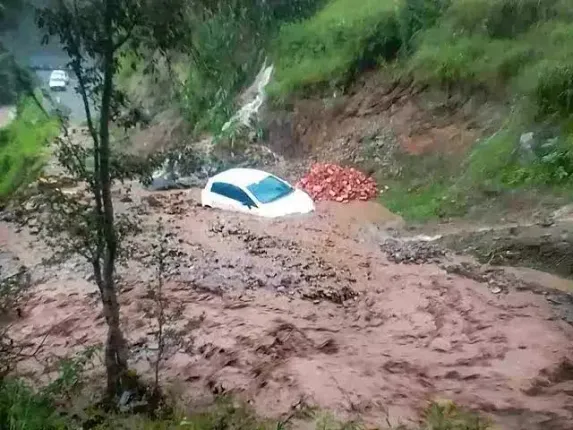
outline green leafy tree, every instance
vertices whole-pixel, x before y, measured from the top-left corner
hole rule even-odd
[[[111,193],[113,181],[134,174],[130,166],[114,158],[111,147],[110,124],[124,110],[130,108],[126,96],[115,87],[114,78],[118,71],[119,57],[127,52],[137,55],[154,50],[166,51],[182,37],[177,31],[185,26],[178,24],[184,17],[184,2],[180,0],[56,0],[38,11],[37,18],[38,26],[45,31],[44,43],[51,37],[57,37],[70,58],[69,65],[77,80],[77,90],[83,101],[91,145],[86,148],[67,139],[61,139],[58,155],[63,166],[78,180],[87,184],[87,195],[85,199],[71,199],[60,193],[51,203],[52,208],[58,211],[52,219],[51,232],[67,237],[67,249],[87,257],[93,268],[95,281],[99,289],[108,332],[105,348],[105,363],[107,374],[107,391],[110,398],[120,395],[133,382],[128,371],[128,349],[120,324],[120,308],[116,285],[115,267],[120,251],[120,241],[126,230],[116,217]]]

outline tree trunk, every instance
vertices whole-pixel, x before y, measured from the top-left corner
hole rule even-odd
[[[117,237],[114,225],[114,211],[111,193],[110,160],[110,145],[109,124],[113,86],[114,60],[113,21],[115,6],[113,0],[106,0],[105,5],[104,28],[107,36],[103,61],[103,83],[100,116],[99,143],[99,181],[103,205],[102,223],[105,247],[102,270],[102,283],[101,294],[108,330],[105,355],[105,361],[107,373],[107,386],[108,396],[120,395],[127,370],[127,346],[120,327],[120,310],[114,278],[114,273],[117,250]]]
[[[102,299],[106,321],[108,325],[108,333],[106,341],[105,354],[105,363],[107,375],[107,392],[110,397],[119,395],[124,388],[124,383],[126,378],[127,366],[127,348],[125,339],[120,328],[119,311],[119,305],[115,289],[106,287],[102,291]]]

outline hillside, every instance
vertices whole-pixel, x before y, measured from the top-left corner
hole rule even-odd
[[[56,2],[40,14],[19,12],[19,0],[0,0],[0,31],[7,23],[5,6],[22,19],[13,26],[23,60],[31,60],[38,44],[27,37],[39,15],[58,52],[58,65],[43,69],[71,67],[73,76],[63,92],[40,91],[41,72],[16,64],[10,52],[0,52],[0,99],[13,113],[0,134],[0,430],[134,429],[253,430],[569,430],[573,421],[573,104],[573,5],[570,0],[223,0],[128,2]],[[207,178],[229,167],[254,167],[269,171],[302,188],[265,201],[254,193],[240,213],[202,199]],[[265,205],[286,205],[304,189],[315,200],[312,212],[275,218],[258,217]],[[64,118],[40,106],[60,94],[75,102],[80,114]]]
[[[568,1],[504,0],[453,0],[366,1],[357,6],[352,1],[332,0],[310,19],[283,26],[272,45],[277,70],[269,91],[278,105],[294,104],[298,115],[305,103],[311,106],[303,121],[312,128],[329,129],[325,140],[310,132],[313,148],[322,141],[332,149],[333,141],[342,139],[362,153],[350,161],[369,160],[367,168],[376,170],[379,181],[392,184],[391,191],[381,199],[391,208],[414,220],[464,215],[472,208],[501,195],[517,191],[526,195],[540,191],[567,199],[573,168],[572,141],[573,87],[573,57],[568,47],[571,43],[573,7]],[[399,142],[399,151],[387,154],[393,142]],[[386,161],[372,165],[372,159]]]

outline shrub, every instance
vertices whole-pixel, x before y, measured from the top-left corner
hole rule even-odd
[[[509,41],[493,40],[481,35],[470,35],[454,36],[452,30],[447,27],[430,30],[424,34],[423,41],[409,63],[409,70],[419,83],[442,86],[449,89],[456,87],[461,88],[474,89],[478,87],[494,90],[506,84],[519,73],[523,65],[531,60],[533,53],[531,47],[519,41]]]
[[[404,0],[403,7],[401,7],[398,14],[398,18],[402,43],[402,47],[407,54],[412,48],[412,44],[413,40],[418,33],[433,26],[441,16],[444,11],[449,7],[451,0]]]
[[[24,99],[18,107],[16,119],[6,127],[0,130],[0,202],[21,186],[32,180],[39,171],[43,163],[46,153],[46,144],[57,135],[59,130],[57,121],[52,118],[47,117],[32,99]]]
[[[464,174],[459,183],[467,188],[489,189],[494,188],[511,188],[536,186],[547,187],[561,186],[570,183],[573,178],[573,136],[565,130],[561,131],[553,128],[537,127],[536,140],[531,149],[521,148],[519,142],[523,127],[521,123],[514,121],[488,139],[478,143],[470,155],[464,167]]]
[[[529,30],[534,24],[558,17],[565,13],[564,3],[560,0],[456,0],[449,9],[447,19],[452,24],[454,31],[469,33],[479,33],[492,38],[512,38]]]
[[[8,378],[0,381],[0,430],[62,430],[66,428],[65,424],[61,421],[55,412],[54,405],[49,397],[34,392],[21,381]]]
[[[435,402],[429,405],[424,412],[425,424],[425,428],[429,430],[486,430],[491,428],[490,422],[476,414],[469,412],[458,407],[454,403],[447,401]]]
[[[499,131],[490,137],[478,143],[469,156],[464,167],[463,181],[468,187],[472,187],[477,184],[481,184],[487,187],[497,180],[503,175],[503,171],[513,164],[517,144],[520,134],[516,130],[518,126],[509,126]]]
[[[561,118],[566,118],[573,115],[573,61],[564,63],[556,61],[545,60],[535,66],[529,73],[535,74],[534,79],[534,85],[531,89],[531,95],[538,108],[538,114],[541,116],[549,116]]]
[[[573,113],[573,54],[569,48],[573,42],[573,24],[567,24],[555,21],[550,21],[531,32],[528,36],[529,43],[537,46],[536,61],[531,63],[521,74],[518,84],[518,90],[527,95],[534,106],[538,118],[549,117],[559,120],[569,118]]]
[[[499,94],[500,90],[516,90],[518,95],[527,95],[538,108],[539,116],[555,115],[560,116],[569,116],[573,94],[571,85],[570,72],[573,62],[573,55],[568,48],[573,42],[573,25],[556,20],[540,23],[526,33],[512,39],[493,38],[478,31],[461,30],[447,20],[439,25],[419,35],[417,50],[409,61],[409,71],[419,83],[442,86],[446,88],[460,88],[472,90],[477,87],[487,89],[492,93]]]
[[[271,86],[271,92],[276,95],[285,95],[289,93],[327,84],[336,85],[343,84],[355,73],[376,64],[380,58],[389,59],[396,55],[401,45],[397,11],[402,3],[395,0],[364,0],[360,2],[349,0],[332,0],[312,18],[304,21],[283,26],[273,46],[273,50],[276,68],[275,81]]]

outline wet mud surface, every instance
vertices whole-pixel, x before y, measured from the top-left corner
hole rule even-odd
[[[331,410],[341,418],[359,418],[372,425],[413,420],[428,399],[447,397],[468,407],[489,413],[504,429],[570,429],[573,415],[573,328],[559,309],[570,309],[569,303],[553,304],[539,279],[539,291],[516,276],[484,270],[481,266],[461,263],[451,254],[432,246],[421,247],[378,235],[378,229],[362,228],[378,215],[391,226],[402,222],[390,214],[364,206],[351,213],[326,204],[311,216],[269,220],[199,208],[194,193],[178,192],[154,194],[137,191],[118,205],[119,211],[140,213],[144,232],[137,236],[140,261],[120,270],[123,324],[133,353],[133,365],[141,374],[149,373],[149,360],[157,350],[154,319],[150,317],[155,303],[148,287],[156,277],[151,255],[156,239],[151,231],[160,216],[168,238],[169,253],[164,290],[170,315],[170,350],[163,367],[163,379],[177,386],[182,396],[192,398],[202,394],[234,393],[249,401],[261,414],[276,416],[289,413],[295,405],[305,404]],[[18,338],[35,345],[45,339],[53,356],[99,342],[106,329],[88,265],[76,258],[51,269],[40,263],[49,250],[39,242],[29,225],[19,229],[14,223],[1,222],[0,247],[30,269],[35,289],[13,326]],[[555,293],[556,301],[564,301],[569,295]]]

